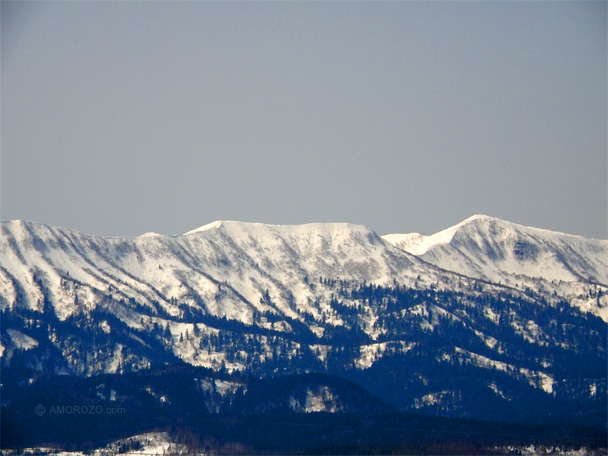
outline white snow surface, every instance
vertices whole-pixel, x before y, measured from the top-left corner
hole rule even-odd
[[[325,325],[343,325],[341,317],[329,304],[335,289],[321,284],[320,277],[354,283],[397,284],[418,288],[472,289],[473,280],[458,274],[501,283],[510,287],[509,292],[520,293],[526,286],[550,299],[569,299],[582,308],[597,313],[608,321],[608,275],[606,264],[607,242],[525,227],[485,216],[475,216],[434,236],[410,235],[406,244],[400,244],[396,235],[381,237],[364,226],[345,223],[317,223],[302,225],[270,225],[229,221],[214,222],[182,235],[168,236],[150,233],[134,238],[93,236],[42,224],[19,221],[1,222],[0,227],[0,308],[18,305],[41,311],[46,295],[58,317],[63,319],[80,310],[89,310],[101,305],[111,296],[115,314],[131,327],[140,329],[154,323],[171,329],[174,353],[189,364],[218,368],[224,363],[227,370],[241,370],[245,366],[239,362],[228,363],[224,354],[199,349],[201,336],[194,337],[194,325],[149,317],[138,311],[136,305],[161,306],[169,315],[180,316],[179,304],[186,304],[205,313],[287,333],[292,330],[287,320],[269,321],[253,315],[266,312],[302,321],[301,311],[313,316],[311,330],[321,333]],[[412,347],[380,343],[363,346],[355,367],[365,369],[393,350],[404,352]],[[381,334],[374,327],[374,313],[361,313],[361,326],[374,341]],[[115,373],[124,357],[122,347],[117,345],[103,370]],[[537,328],[522,321],[520,333],[531,340],[537,339]],[[33,340],[8,333],[14,346],[33,347]],[[426,317],[429,310],[423,305],[406,310]],[[320,346],[314,352],[325,363],[326,349]],[[215,331],[201,324],[196,329],[205,335]],[[485,291],[505,289],[485,284]],[[433,308],[433,314],[456,318]],[[113,330],[107,323],[100,322],[105,332]],[[483,339],[491,348],[497,341]],[[4,355],[9,357],[12,349],[7,345]],[[430,329],[437,322],[424,320]],[[405,245],[412,253],[402,250]]]
[[[416,346],[416,343],[410,343],[402,341],[391,343],[384,342],[364,345],[360,346],[360,356],[354,360],[354,363],[357,368],[363,370],[372,366],[376,361],[384,356],[387,352],[392,355],[398,353],[402,354],[407,352]]]
[[[0,307],[15,305],[20,289],[25,292],[20,304],[39,311],[44,300],[40,283],[44,284],[58,316],[63,319],[82,308],[93,308],[108,294],[117,300],[127,301],[131,298],[142,304],[157,302],[172,316],[179,313],[177,302],[199,307],[208,313],[251,324],[254,311],[284,314],[297,319],[296,308],[305,308],[317,315],[322,309],[310,309],[310,303],[329,291],[316,286],[320,276],[367,283],[390,284],[395,279],[406,285],[413,285],[416,277],[420,275],[420,286],[439,282],[442,272],[385,242],[372,231],[362,226],[347,224],[315,224],[287,226],[221,221],[213,223],[179,236],[145,235],[136,238],[98,237],[36,223],[13,221],[1,223],[0,254]],[[267,289],[271,302],[260,302]]]
[[[322,412],[336,413],[344,410],[344,407],[341,405],[333,391],[328,386],[321,386],[313,389],[309,388],[306,392],[306,396],[302,404],[297,398],[290,397],[289,403],[291,409],[297,412],[311,413]]]
[[[429,236],[415,234],[392,234],[383,236],[384,239],[402,249],[440,266],[461,273],[494,281],[502,279],[504,274],[519,274],[553,280],[575,281],[584,280],[608,286],[608,240],[600,240],[588,238],[519,225],[488,216],[476,215],[454,226]]]
[[[14,344],[16,348],[26,350],[33,348],[38,346],[38,341],[29,336],[19,331],[9,328],[6,330]]]
[[[44,455],[53,456],[106,456],[112,454],[139,455],[146,456],[184,455],[191,454],[185,445],[174,443],[167,432],[150,432],[133,436],[115,441],[102,448],[95,449],[89,452],[75,451],[66,451],[43,447],[15,450],[6,450],[1,453],[9,456],[24,455],[40,456]],[[127,452],[121,451],[121,447],[131,446]]]
[[[467,276],[522,289],[529,289],[549,297],[554,293],[587,311],[592,311],[608,322],[608,301],[605,294],[608,289],[608,240],[599,240],[520,225],[484,215],[475,215],[454,226],[429,236],[417,233],[384,235],[383,239],[399,248],[443,269]],[[603,297],[598,299],[588,295],[591,287],[602,290]]]

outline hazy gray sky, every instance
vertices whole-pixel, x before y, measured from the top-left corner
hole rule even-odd
[[[151,231],[174,235],[218,219],[285,224],[332,221],[365,224],[381,234],[418,231],[429,235],[479,212],[519,223],[598,238],[607,238],[607,2],[590,2],[51,2],[1,1],[1,218],[39,221],[95,234],[132,236]]]

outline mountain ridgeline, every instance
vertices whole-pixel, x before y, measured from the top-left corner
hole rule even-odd
[[[314,416],[382,416],[403,417],[407,414],[519,424],[587,426],[601,441],[606,423],[606,343],[608,312],[608,242],[526,227],[484,216],[476,216],[433,236],[410,234],[380,236],[365,227],[348,224],[269,225],[222,221],[174,237],[150,233],[136,238],[98,237],[36,223],[14,221],[1,223],[0,284],[3,423],[2,440],[16,446],[60,441],[60,430],[41,433],[30,427],[36,404],[49,405],[48,400],[118,407],[127,411],[120,427],[98,424],[77,435],[89,442],[124,436],[125,429],[140,432],[189,420],[200,437],[200,416]],[[251,451],[274,450],[262,443],[250,444]],[[236,439],[242,444],[249,430]]]

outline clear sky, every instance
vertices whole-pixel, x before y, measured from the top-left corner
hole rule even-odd
[[[418,231],[429,235],[479,212],[527,225],[599,238],[607,238],[607,2],[146,2],[1,1],[1,218],[38,221],[96,234],[134,236],[150,231],[174,235],[219,219],[285,224],[316,222],[349,222],[367,225],[381,234]]]

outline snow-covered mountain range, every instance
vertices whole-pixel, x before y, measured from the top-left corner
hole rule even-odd
[[[454,226],[428,236],[417,233],[384,235],[384,239],[399,248],[441,268],[486,281],[536,290],[546,295],[557,294],[577,304],[582,308],[596,313],[608,322],[608,307],[585,296],[590,285],[599,285],[603,290],[608,284],[608,240],[599,240],[524,226],[484,215],[475,215]]]
[[[497,282],[512,276],[538,277],[547,280],[570,281],[581,281],[606,285],[608,281],[608,240],[598,240],[519,225],[484,215],[475,215],[454,226],[429,236],[425,236],[417,233],[384,235],[384,239],[404,250],[441,267],[474,277]]]
[[[462,280],[444,272],[451,271],[466,276],[508,286],[530,287],[543,295],[566,297],[575,304],[608,319],[606,299],[589,298],[589,286],[605,288],[608,283],[608,241],[590,239],[526,227],[483,216],[476,216],[432,236],[413,234],[380,236],[365,227],[347,224],[316,224],[284,226],[222,221],[212,223],[178,236],[167,236],[149,233],[133,239],[98,237],[36,223],[13,221],[1,224],[0,263],[0,306],[24,305],[31,309],[42,309],[44,288],[58,316],[63,319],[83,307],[90,308],[109,296],[134,300],[150,307],[154,302],[172,315],[178,313],[175,302],[202,307],[210,314],[252,323],[254,312],[277,312],[296,319],[298,308],[317,316],[324,311],[313,304],[321,297],[328,298],[330,291],[308,285],[320,277],[384,285],[393,283],[424,288],[432,285],[453,290]]]
[[[81,309],[94,307],[108,297],[135,301],[146,306],[159,306],[171,315],[178,315],[177,302],[199,308],[210,314],[237,320],[250,324],[255,311],[277,313],[296,318],[298,308],[317,316],[324,311],[314,302],[329,297],[329,291],[313,284],[320,276],[360,283],[390,284],[394,281],[410,286],[417,281],[421,287],[440,282],[445,273],[414,256],[391,246],[372,231],[362,226],[343,224],[313,224],[298,226],[280,226],[224,221],[216,222],[178,236],[166,236],[149,233],[133,239],[98,237],[36,223],[14,221],[2,224],[2,241],[0,245],[0,303],[3,308],[18,305],[33,309],[42,309],[45,293],[61,320]]]
[[[380,236],[366,227],[349,224],[314,224],[287,226],[218,221],[175,237],[151,233],[134,238],[94,236],[42,224],[19,221],[2,222],[0,226],[0,308],[2,312],[1,359],[5,381],[23,388],[43,373],[81,377],[113,375],[170,365],[186,365],[259,378],[317,372],[343,377],[400,410],[464,417],[511,419],[534,415],[531,403],[548,413],[602,416],[606,404],[605,339],[608,317],[608,241],[588,239],[519,225],[484,216],[476,216],[431,237],[418,234]],[[316,392],[309,399],[282,398],[295,411],[334,410],[332,399],[340,396],[334,386],[321,384],[296,390]],[[203,394],[225,397],[229,388],[217,387],[227,380],[198,380],[196,385],[216,385]],[[139,392],[164,407],[169,396],[149,385]],[[237,391],[233,387],[227,400],[208,402],[226,408]],[[3,405],[10,406],[10,395],[3,395]],[[244,379],[229,385],[246,385]]]

